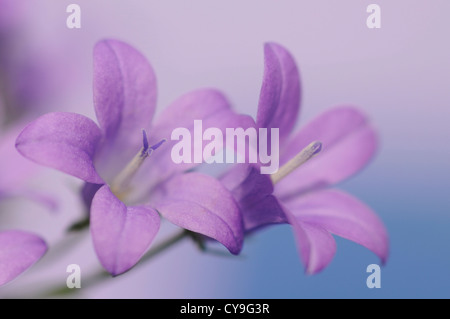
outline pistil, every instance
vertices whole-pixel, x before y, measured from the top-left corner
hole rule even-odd
[[[151,155],[153,151],[160,147],[166,140],[165,138],[152,146],[149,145],[147,134],[145,130],[143,130],[143,146],[135,156],[120,173],[116,176],[111,185],[111,191],[118,196],[124,193],[126,193],[133,178],[147,157]]]

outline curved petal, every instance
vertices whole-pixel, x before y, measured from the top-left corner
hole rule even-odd
[[[300,94],[301,94],[299,73],[295,61],[289,52],[283,47],[275,43],[267,43],[264,48],[265,58],[265,65],[263,82],[261,90],[256,122],[258,127],[271,128],[279,128],[280,141],[289,135],[297,119],[300,108]]]
[[[168,107],[164,109],[152,127],[149,136],[149,141],[151,145],[163,139],[168,139],[157,151],[153,152],[150,158],[144,163],[135,179],[143,193],[146,194],[156,185],[172,176],[176,173],[183,172],[200,164],[194,162],[194,144],[192,141],[194,138],[194,120],[202,120],[202,130],[213,127],[221,130],[225,137],[225,129],[241,127],[245,129],[249,127],[254,127],[254,122],[251,117],[237,114],[231,109],[228,101],[222,93],[213,89],[202,89],[190,92],[180,97]],[[171,140],[172,131],[177,128],[185,128],[190,132],[191,138],[191,163],[174,163],[171,156],[171,151],[174,145],[178,143],[178,140]],[[203,149],[208,142],[203,142]]]
[[[253,231],[261,227],[271,224],[286,223],[287,221],[283,210],[275,196],[272,195],[273,189],[273,185],[268,175],[261,174],[258,167],[253,165],[237,164],[230,170],[220,178],[221,183],[232,192],[234,198],[238,204],[242,214],[244,223],[244,228],[246,232]]]
[[[212,177],[198,173],[190,173],[176,176],[161,186],[159,190],[162,194],[162,198],[156,206],[156,209],[167,219],[174,224],[189,230],[212,238],[220,242],[233,254],[238,254],[242,247],[244,234],[243,231],[242,219],[237,206],[232,196],[221,183]]]
[[[51,167],[91,183],[103,183],[103,181],[96,171],[93,161],[97,146],[101,136],[100,130],[96,124],[88,118],[79,114],[59,112],[44,115],[32,122],[21,132],[16,141],[16,148],[25,157],[35,162],[46,166]]]
[[[332,235],[320,226],[299,220],[288,213],[287,214],[294,231],[294,234],[301,259],[305,265],[306,272],[309,274],[315,274],[323,270],[332,260],[336,251],[336,243]]]
[[[388,257],[389,251],[389,241],[387,232],[382,222],[372,210],[360,201],[348,194],[335,190],[322,190],[324,191],[315,192],[284,203],[297,220],[301,220],[303,222],[315,224],[332,233],[355,242],[367,248],[372,251],[385,263]]]
[[[0,286],[14,279],[30,267],[42,257],[47,250],[47,245],[41,238],[34,234],[22,231],[13,230],[9,231],[4,231],[0,232]]]
[[[114,40],[104,40],[97,43],[94,49],[94,102],[96,114],[105,139],[97,159],[101,164],[102,176],[116,173],[139,151],[142,134],[140,130],[149,128],[155,110],[157,93],[156,80],[152,67],[141,53],[126,43]],[[112,155],[115,161],[110,160]]]
[[[315,157],[297,169],[278,183],[274,191],[281,200],[313,189],[322,188],[339,182],[361,170],[375,154],[378,144],[377,135],[365,116],[358,109],[351,107],[336,107],[319,116],[299,131],[286,145],[280,159],[281,165],[285,163],[313,141],[322,141],[322,151]]]
[[[148,248],[153,240],[160,226],[160,219],[158,213],[151,209],[138,206],[134,207],[127,207],[112,193],[107,185],[105,185],[98,190],[93,199],[91,209],[90,228],[94,246],[98,257],[101,263],[106,270],[114,276],[124,273],[136,264]]]

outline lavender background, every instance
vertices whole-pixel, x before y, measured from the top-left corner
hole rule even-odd
[[[450,124],[450,48],[448,41],[450,2],[443,0],[360,1],[250,0],[245,1],[173,0],[169,1],[125,0],[65,1],[40,0],[27,3],[26,13],[27,39],[37,48],[57,53],[64,66],[64,78],[70,79],[65,95],[47,107],[51,110],[66,110],[93,116],[92,99],[92,47],[100,38],[113,37],[127,41],[143,52],[151,62],[158,77],[160,109],[184,92],[203,86],[216,87],[224,91],[237,110],[255,116],[263,69],[263,42],[274,41],[286,46],[296,58],[302,75],[303,97],[300,125],[329,107],[343,103],[358,105],[368,113],[379,130],[382,147],[372,164],[357,176],[339,186],[357,196],[375,209],[387,226],[391,239],[391,255],[386,267],[382,268],[382,289],[366,288],[366,265],[379,262],[374,254],[358,245],[338,238],[338,250],[335,259],[323,273],[313,276],[304,275],[289,225],[267,228],[248,240],[241,257],[227,257],[202,254],[189,241],[169,250],[153,261],[105,284],[80,291],[85,298],[373,298],[450,298],[450,252],[448,246],[450,239],[450,169]],[[49,180],[63,186],[60,191],[61,213],[51,214],[28,203],[9,203],[6,208],[16,210],[15,219],[25,218],[29,229],[40,229],[49,242],[55,242],[63,233],[66,225],[78,217],[80,202],[71,192],[79,183],[52,171],[39,185],[52,190]],[[52,278],[65,282],[67,263],[78,263],[87,272],[98,265],[88,237],[83,239],[77,250],[49,266],[44,260],[33,269],[3,289],[6,293],[28,291],[31,283],[37,288]],[[70,30],[65,27],[66,6],[77,2],[82,8],[82,29]],[[380,4],[382,12],[382,29],[366,28],[366,7],[372,3]],[[49,259],[60,254],[56,252],[45,257]]]

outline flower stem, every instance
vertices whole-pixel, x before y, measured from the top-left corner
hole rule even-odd
[[[51,288],[44,292],[38,295],[40,298],[44,298],[59,297],[71,295],[80,292],[80,290],[99,284],[107,280],[112,278],[110,274],[102,269],[96,272],[82,278],[82,289],[70,289],[65,285],[57,285],[53,288]],[[182,240],[187,237],[190,236],[190,232],[186,230],[181,231],[176,233],[162,242],[157,245],[146,253],[135,267],[136,267],[151,259]]]

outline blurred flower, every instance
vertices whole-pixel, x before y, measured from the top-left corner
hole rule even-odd
[[[65,59],[71,50],[66,48],[63,38],[57,40],[59,47],[54,47],[40,40],[36,46],[34,39],[37,35],[31,32],[29,22],[35,15],[33,4],[26,0],[0,0],[0,95],[3,100],[0,104],[1,111],[6,115],[4,120],[8,122],[35,117],[46,112],[50,104],[54,103],[56,98],[69,87],[69,83],[73,84],[73,76],[67,76],[68,71],[74,67],[67,64]]]
[[[30,180],[41,170],[39,166],[23,158],[17,151],[15,147],[15,141],[18,135],[24,126],[20,124],[17,124],[5,130],[0,130],[0,188],[0,200],[8,198],[23,198],[35,201],[46,206],[51,209],[56,209],[56,204],[53,198],[39,192],[29,185]]]
[[[345,106],[336,107],[322,114],[301,129],[296,134],[290,135],[299,112],[300,98],[300,84],[298,71],[294,60],[288,51],[278,44],[270,43],[265,45],[265,69],[256,122],[256,127],[279,128],[280,142],[280,170],[271,176],[260,174],[257,166],[237,165],[220,179],[233,194],[238,202],[243,215],[245,231],[248,233],[268,224],[289,223],[293,227],[301,258],[306,266],[306,271],[311,274],[319,272],[330,263],[337,249],[332,233],[356,242],[371,250],[385,262],[388,256],[388,236],[384,225],[371,209],[357,199],[346,193],[328,188],[361,170],[373,156],[377,147],[377,137],[367,118],[357,108]]]
[[[173,129],[178,127],[193,128],[193,119],[203,119],[203,126],[223,128],[232,126],[248,118],[239,116],[232,112],[227,101],[218,91],[206,89],[195,91],[184,95],[163,111],[157,120],[150,126],[156,104],[156,80],[151,66],[139,52],[125,43],[113,40],[105,40],[97,44],[94,50],[94,105],[99,126],[87,117],[72,113],[49,113],[30,123],[17,138],[16,147],[22,155],[38,163],[54,168],[81,179],[87,183],[83,191],[84,198],[90,204],[90,227],[95,249],[102,265],[113,275],[121,274],[136,264],[151,243],[159,228],[159,212],[168,220],[181,227],[217,240],[235,254],[241,250],[243,235],[242,220],[237,206],[231,194],[215,178],[197,173],[183,173],[196,164],[175,164],[170,157],[172,141],[162,142],[170,136]],[[146,130],[151,134],[148,140]]]
[[[24,40],[23,26],[26,21],[26,9],[29,4],[21,0],[0,0],[0,161],[0,202],[9,199],[29,199],[54,210],[56,206],[54,199],[32,188],[29,183],[39,170],[37,165],[24,159],[17,151],[15,147],[15,140],[23,126],[20,119],[34,115],[38,106],[51,95],[48,87],[51,70],[43,66],[36,50],[30,49]],[[47,246],[43,239],[32,233],[16,230],[1,230],[0,235],[0,286],[15,278],[41,258],[47,250]]]
[[[0,131],[0,201],[12,198],[27,198],[45,205],[55,208],[55,204],[53,200],[45,195],[35,191],[28,186],[28,182],[37,170],[37,165],[24,159],[17,151],[14,146],[16,138],[19,132],[19,127],[13,127],[5,131]],[[47,249],[45,242],[38,236],[28,232],[13,230],[0,231],[0,286],[15,278],[41,258]]]
[[[14,279],[15,278],[31,266],[44,255],[47,249],[47,246],[41,238],[31,233],[22,231],[12,230],[7,231],[0,231],[0,286]]]

